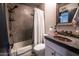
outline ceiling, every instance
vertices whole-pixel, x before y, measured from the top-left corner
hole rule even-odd
[[[58,7],[61,7],[68,4],[70,3],[57,3]]]
[[[19,3],[22,4],[32,6],[39,6],[45,3]]]

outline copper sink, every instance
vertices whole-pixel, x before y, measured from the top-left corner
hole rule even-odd
[[[54,36],[54,38],[56,38],[58,40],[66,42],[71,42],[73,41],[69,39],[64,37],[58,36]]]

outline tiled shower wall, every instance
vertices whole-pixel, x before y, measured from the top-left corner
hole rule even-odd
[[[9,24],[11,27],[11,33],[13,36],[14,43],[20,42],[23,41],[28,40],[32,38],[33,26],[33,16],[30,14],[33,13],[33,8],[32,8],[28,6],[22,5],[18,5],[18,7],[14,10],[13,17],[14,17],[14,21],[13,21]]]

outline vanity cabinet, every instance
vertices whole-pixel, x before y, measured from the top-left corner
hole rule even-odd
[[[79,56],[79,55],[63,47],[52,42],[46,39],[45,42],[45,47],[46,45],[45,52],[45,56]]]
[[[45,56],[63,56],[55,50],[53,46],[50,45],[50,41],[46,40],[45,44],[46,42],[45,46],[46,44],[45,51]]]
[[[55,50],[50,47],[46,45],[45,54],[45,56],[61,56],[61,54],[57,53]]]

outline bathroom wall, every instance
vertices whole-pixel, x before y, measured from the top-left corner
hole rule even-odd
[[[45,32],[48,33],[50,27],[54,27],[56,23],[56,3],[46,3],[45,6]]]
[[[56,24],[56,18],[57,14],[56,16],[57,10],[56,11],[57,8],[56,3],[51,3],[53,4],[49,3],[45,3],[45,30],[47,34],[48,32],[50,27],[54,27]],[[74,3],[74,4],[67,5],[66,7],[69,7],[68,9],[70,10],[74,8],[74,6],[76,6],[78,5]],[[65,29],[67,27],[68,29],[69,27],[69,26],[66,26],[66,27],[62,28]],[[72,27],[70,26],[70,30]],[[62,27],[60,26],[59,26],[60,28]],[[71,7],[69,6],[73,6]],[[61,9],[60,10],[61,12]],[[73,29],[73,31],[74,31],[74,30]]]

